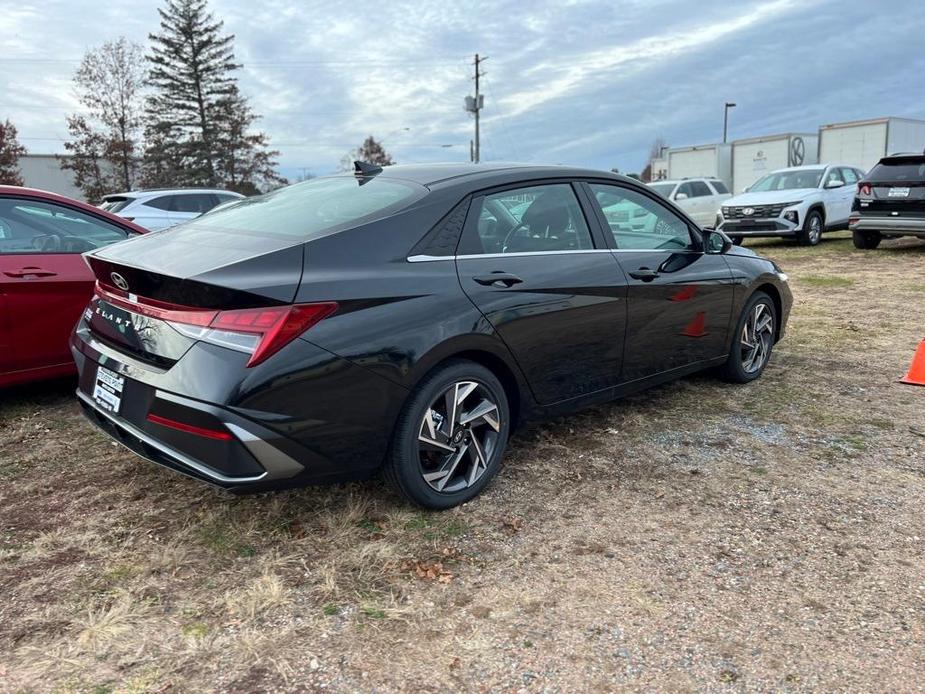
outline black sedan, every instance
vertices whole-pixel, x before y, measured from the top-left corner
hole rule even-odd
[[[118,441],[151,461],[231,490],[257,490],[370,476],[379,471],[405,498],[429,508],[448,508],[478,495],[498,470],[513,426],[521,420],[605,401],[710,367],[729,380],[745,383],[759,377],[784,330],[792,301],[786,277],[774,263],[733,245],[722,233],[699,229],[680,209],[632,179],[598,171],[546,166],[449,165],[374,167],[357,163],[355,173],[313,180],[240,202],[184,225],[95,251],[86,256],[97,277],[96,293],[75,330],[71,347],[80,372],[78,396],[88,417]]]

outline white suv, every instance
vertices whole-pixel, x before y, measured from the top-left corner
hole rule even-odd
[[[243,198],[240,194],[228,191],[208,189],[181,189],[169,190],[158,190],[135,191],[104,196],[100,208],[128,219],[150,230],[158,230],[174,226],[195,218],[221,204]]]
[[[858,182],[864,175],[863,171],[855,167],[839,165],[811,165],[777,170],[758,180],[743,193],[725,201],[716,220],[716,227],[728,235],[739,245],[745,237],[769,237],[778,236],[795,238],[804,245],[818,245],[823,231],[848,229],[848,219]]]
[[[654,181],[646,184],[660,195],[672,201],[683,210],[701,227],[709,226],[713,224],[721,204],[731,196],[727,187],[722,181],[714,178],[688,178],[690,179]]]

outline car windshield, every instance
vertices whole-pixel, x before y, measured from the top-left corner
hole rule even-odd
[[[748,188],[749,192],[761,192],[796,189],[813,188],[818,188],[824,169],[810,169],[808,170],[782,171],[770,174],[760,179]]]
[[[407,182],[380,178],[358,179],[352,175],[316,179],[282,188],[261,196],[246,198],[196,219],[185,226],[290,236],[306,239],[316,238],[332,231],[363,223],[396,211],[427,192],[423,187]]]
[[[653,183],[648,185],[650,188],[663,197],[668,198],[674,189],[677,184],[671,183]]]

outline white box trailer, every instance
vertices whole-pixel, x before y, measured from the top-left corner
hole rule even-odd
[[[925,121],[904,118],[886,117],[882,118],[838,123],[821,126],[819,132],[819,161],[823,163],[836,163],[856,166],[868,171],[885,155],[903,152],[925,152]]]
[[[775,170],[795,166],[814,164],[818,162],[818,135],[810,133],[786,133],[782,134],[737,140],[732,143],[733,193],[737,194],[742,192],[761,177]]]
[[[729,187],[732,182],[732,150],[730,144],[712,144],[706,145],[676,148],[669,149],[667,153],[668,167],[668,178],[675,179],[705,177],[716,177],[723,181]]]

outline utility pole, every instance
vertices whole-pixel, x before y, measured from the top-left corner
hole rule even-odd
[[[480,159],[480,111],[484,104],[484,96],[480,93],[479,84],[480,77],[484,74],[480,70],[480,64],[488,59],[480,57],[478,53],[474,55],[474,64],[475,72],[474,76],[475,86],[475,97],[466,97],[465,102],[465,110],[474,114],[475,124],[475,128],[474,141],[472,145],[470,157],[473,162],[478,163]]]
[[[725,101],[724,114],[723,142],[724,143],[728,142],[727,141],[728,115],[729,109],[736,107],[736,103],[726,102]]]

